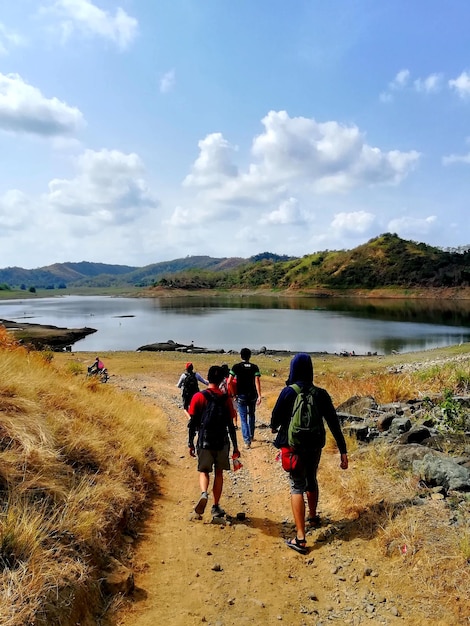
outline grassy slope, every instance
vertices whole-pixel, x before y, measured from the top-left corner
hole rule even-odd
[[[72,371],[59,370],[39,353],[29,353],[12,345],[2,331],[0,340],[0,623],[5,626],[65,624],[95,624],[103,600],[99,581],[111,555],[118,556],[123,532],[131,532],[149,491],[155,483],[153,446],[157,438],[162,438],[162,427],[158,410],[145,409],[131,396],[119,395],[110,387],[86,380],[85,375],[75,376]]]

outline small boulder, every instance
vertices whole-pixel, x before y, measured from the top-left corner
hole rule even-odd
[[[413,468],[413,473],[430,486],[442,486],[446,491],[450,490],[461,491],[470,491],[470,470],[449,458],[443,458],[429,453],[420,461],[414,461],[412,466]]]

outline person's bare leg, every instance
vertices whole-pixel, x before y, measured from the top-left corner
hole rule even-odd
[[[306,492],[309,511],[309,518],[313,519],[316,517],[317,513],[318,498],[319,494],[318,495],[318,490],[314,491],[308,491]]]
[[[194,508],[194,510],[197,514],[201,516],[204,512],[207,504],[208,499],[208,495],[207,493],[209,485],[209,474],[205,472],[199,472],[199,481],[201,492],[200,497]]]
[[[297,535],[296,535],[298,540],[305,540],[305,503],[303,494],[291,494],[291,503]]]
[[[209,482],[209,474],[205,472],[200,472],[199,475],[199,481],[201,492],[208,492]]]
[[[223,470],[219,469],[215,469],[215,474],[213,488],[214,505],[218,505],[222,493],[223,485]]]

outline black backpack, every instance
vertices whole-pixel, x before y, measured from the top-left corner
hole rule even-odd
[[[183,382],[182,391],[182,399],[185,404],[190,402],[195,393],[199,391],[198,382],[195,373],[188,373],[185,378]]]
[[[198,444],[199,448],[215,450],[222,450],[228,442],[228,434],[227,430],[230,414],[227,404],[227,395],[213,393],[209,390],[204,390],[202,393],[206,399],[206,405],[201,416],[201,420],[199,429]]]

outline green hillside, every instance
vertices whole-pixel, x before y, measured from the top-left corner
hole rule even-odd
[[[90,278],[98,276],[104,273],[111,276],[123,276],[135,270],[137,268],[130,266],[87,262],[83,261],[78,263],[58,263],[40,268],[30,270],[17,267],[9,267],[4,269],[0,269],[0,284],[8,285],[11,288],[23,288],[27,289],[31,287],[47,289],[63,288],[79,281],[85,278]]]
[[[149,265],[141,268],[130,266],[87,262],[73,263],[59,263],[49,266],[31,270],[15,267],[0,269],[0,284],[5,288],[18,289],[23,288],[58,289],[67,287],[94,288],[121,287],[142,287],[151,285],[163,275],[167,273],[179,272],[194,268],[209,269],[215,272],[233,268],[247,261],[239,258],[214,258],[207,256],[189,256],[184,258]]]
[[[74,287],[118,287],[126,285],[128,286],[145,287],[153,285],[161,277],[167,274],[177,273],[195,269],[209,270],[216,273],[223,270],[230,269],[246,262],[244,259],[234,258],[214,258],[207,256],[189,256],[187,257],[153,264],[140,268],[134,268],[134,270],[124,275],[116,275],[102,274],[97,277],[83,278],[74,283]]]
[[[86,262],[76,263],[59,263],[46,267],[30,270],[15,267],[0,270],[0,289],[39,289],[88,288],[158,287],[168,289],[255,289],[259,288],[296,290],[320,288],[337,289],[371,289],[388,287],[417,288],[470,287],[470,247],[457,251],[447,251],[421,243],[401,239],[395,234],[386,233],[351,250],[332,251],[328,250],[305,255],[299,258],[265,252],[246,259],[238,257],[218,258],[207,256],[190,256],[140,267]]]
[[[256,262],[249,262],[233,270],[217,274],[193,270],[162,277],[155,285],[160,287],[190,289],[205,288],[236,288],[304,289],[319,288],[340,289],[394,287],[408,288],[419,287],[433,288],[470,286],[470,252],[447,252],[429,245],[401,239],[397,235],[387,233],[349,251],[326,251],[287,260],[276,260],[267,256]]]

